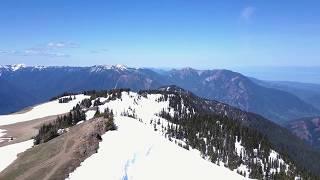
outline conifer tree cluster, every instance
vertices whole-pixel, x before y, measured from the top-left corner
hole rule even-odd
[[[87,108],[91,107],[92,103],[92,101],[88,98],[85,99],[80,102],[80,106],[82,106],[86,108]]]
[[[75,96],[71,97],[73,96],[71,96],[67,97],[59,98],[58,102],[61,103],[67,103],[77,98]]]
[[[64,130],[75,125],[79,122],[85,120],[86,118],[85,112],[80,108],[83,107],[79,104],[77,104],[68,114],[61,116],[58,117],[55,121],[50,123],[44,124],[40,127],[38,134],[34,137],[34,144],[36,145],[47,142],[54,138],[59,136],[60,135],[59,130]],[[118,127],[114,124],[114,116],[113,111],[108,108],[107,108],[101,113],[98,107],[97,110],[94,116],[95,118],[102,117],[108,119],[107,123],[106,130],[114,130]]]
[[[94,90],[90,91],[84,91],[83,94],[85,95],[89,95],[91,100],[94,100],[100,97],[109,98],[106,100],[111,100],[120,99],[121,97],[121,93],[123,92],[127,92],[127,93],[131,90],[127,88],[122,88],[120,89],[104,90],[98,91]]]
[[[94,107],[99,106],[103,104],[100,100],[100,98],[98,98],[94,100],[93,106],[96,106]]]
[[[132,118],[137,119],[137,115],[136,114],[135,109],[134,109],[129,106],[130,107],[126,110],[123,111],[123,113],[122,111],[120,115],[123,116],[131,117]]]
[[[105,108],[103,112],[100,112],[99,108],[97,108],[95,115],[94,113],[94,118],[97,118],[102,117],[106,119],[108,119],[106,128],[108,128],[105,130],[116,130],[117,128],[117,127],[114,122],[114,116],[113,111],[108,108]]]
[[[60,116],[53,122],[47,124],[43,124],[40,128],[38,133],[34,138],[34,143],[35,145],[39,144],[44,143],[58,136],[59,136],[58,130],[60,129],[64,129],[75,125],[80,121],[87,119],[84,110],[83,112],[79,104],[77,104],[68,114],[61,116]]]
[[[51,98],[50,101],[56,100],[60,98],[69,96],[70,97],[77,95],[77,93],[66,92],[62,93],[62,94]]]

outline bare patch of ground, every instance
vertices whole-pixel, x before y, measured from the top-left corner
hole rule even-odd
[[[8,125],[0,126],[0,129],[6,130],[5,135],[1,137],[0,138],[4,140],[5,141],[0,142],[0,147],[21,142],[28,140],[29,140],[33,137],[38,133],[38,130],[42,124],[47,123],[54,121],[57,117],[62,115],[53,115],[55,116],[50,116],[46,117],[18,123]]]
[[[101,135],[105,133],[108,129],[108,120],[103,118],[97,118],[83,123],[70,128],[68,132],[48,142],[36,146],[20,154],[16,160],[9,166],[5,170],[0,173],[0,179],[13,180],[32,180],[36,179],[51,180],[63,180],[80,165],[80,163],[93,154],[97,152]]]

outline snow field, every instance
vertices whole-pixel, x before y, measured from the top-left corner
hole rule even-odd
[[[154,180],[173,179],[221,179],[246,179],[235,172],[233,172],[226,168],[218,166],[203,159],[197,155],[178,146],[159,135],[142,123],[132,118],[121,116],[115,116],[115,122],[118,127],[118,131],[110,131],[102,136],[103,140],[99,145],[98,153],[93,155],[87,159],[70,175],[69,179],[76,180],[88,179],[93,177],[98,180],[101,179],[108,179],[145,180],[156,179]]]
[[[21,114],[0,115],[0,126],[5,125],[12,124],[20,122],[28,121],[32,120],[49,116],[61,114],[69,112],[76,104],[80,102],[84,99],[89,97],[82,94],[78,95],[76,95],[76,99],[71,101],[67,103],[59,103],[58,100],[51,101],[34,107],[31,110]]]
[[[74,172],[70,174],[70,179],[80,180],[90,178],[94,173],[96,179],[153,179],[246,179],[236,173],[224,167],[216,165],[201,158],[198,150],[189,149],[190,151],[184,149],[173,143],[175,141],[180,144],[184,145],[183,141],[172,138],[172,143],[163,137],[164,133],[159,126],[175,125],[156,115],[164,109],[173,116],[174,111],[169,106],[169,101],[160,102],[156,101],[163,95],[157,94],[147,95],[147,98],[133,92],[122,92],[122,98],[111,101],[99,106],[100,112],[107,108],[112,109],[115,116],[115,122],[119,130],[108,132],[102,136],[103,140],[100,144],[98,152],[83,162],[81,166]],[[123,112],[127,112],[137,119],[122,116]],[[160,130],[154,131],[155,127]],[[156,123],[160,120],[160,124]]]
[[[6,168],[8,166],[16,159],[18,154],[21,153],[30,148],[33,146],[33,140],[29,140],[27,141],[10,145],[2,147],[0,147],[0,172]]]
[[[97,112],[93,110],[90,110],[85,113],[86,115],[86,120],[89,120],[93,118],[95,113]]]

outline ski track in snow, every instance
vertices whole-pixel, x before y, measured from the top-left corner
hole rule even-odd
[[[18,154],[25,151],[33,146],[33,140],[29,140],[27,141],[10,145],[2,147],[0,147],[0,172],[6,168],[8,166],[16,159]]]
[[[31,110],[24,113],[19,114],[1,115],[0,116],[0,126],[5,125],[12,124],[20,122],[28,121],[32,120],[49,116],[56,115],[69,112],[77,103],[82,101],[84,99],[89,97],[82,94],[78,95],[76,95],[76,99],[71,101],[67,103],[59,103],[58,100],[51,101],[34,107]]]
[[[121,116],[117,116],[114,121],[118,127],[118,131],[110,131],[102,136],[103,140],[99,145],[100,147],[97,153],[85,160],[74,172],[70,174],[69,180],[84,180],[92,178],[94,174],[94,179],[112,179],[140,180],[186,179],[184,180],[205,179],[246,179],[235,172],[233,172],[226,168],[216,165],[205,160],[191,152],[179,147],[173,143],[167,140],[153,131],[144,124],[132,118]]]

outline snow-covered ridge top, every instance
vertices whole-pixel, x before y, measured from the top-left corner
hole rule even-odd
[[[23,64],[16,64],[12,66],[11,67],[13,71],[15,71],[19,70],[19,69],[27,67]]]
[[[196,151],[188,151],[165,138],[160,126],[167,127],[170,123],[173,127],[175,125],[158,115],[163,110],[167,111],[172,117],[174,114],[174,109],[170,107],[169,99],[160,101],[158,99],[164,96],[158,93],[142,95],[138,93],[130,91],[122,91],[120,97],[105,101],[103,105],[99,105],[99,109],[103,110],[107,108],[113,110],[115,122],[119,130],[108,132],[103,136],[103,140],[99,145],[98,153],[93,155],[82,163],[80,167],[70,174],[69,179],[73,180],[86,179],[90,178],[94,172],[97,179],[137,179],[141,180],[148,179],[215,179],[246,179],[236,173],[224,167],[216,165],[201,158]],[[105,170],[109,171],[106,174]]]
[[[0,68],[3,69],[12,71],[16,71],[20,69],[24,68],[27,66],[24,64],[15,64],[11,65],[1,65]]]
[[[27,121],[45,117],[55,115],[57,115],[69,112],[71,109],[84,99],[90,97],[82,94],[80,94],[75,96],[77,98],[67,103],[60,103],[56,100],[48,102],[35,106],[30,110],[20,114],[18,114],[0,115],[0,126],[5,125],[13,124],[15,123]]]
[[[159,91],[154,91],[149,93],[145,93],[142,95],[138,93],[129,91],[123,91],[121,97],[108,101],[104,104],[98,107],[101,111],[106,108],[113,110],[115,117],[124,116],[128,116],[133,117],[143,123],[149,125],[161,134],[163,132],[160,127],[167,127],[171,122],[158,115],[163,110],[165,111],[173,117],[176,112],[174,107],[170,106],[170,98],[164,101],[160,101],[158,100],[165,96]],[[270,155],[267,159],[271,161],[277,161],[279,168],[270,167],[270,172],[276,173],[281,171],[280,166],[285,166],[287,172],[289,168],[289,164],[282,159],[279,153],[271,149]],[[239,157],[250,152],[241,144],[241,140],[235,143],[235,149]],[[245,177],[248,177],[251,171],[247,165],[248,164],[241,164],[237,169],[240,173],[245,172]],[[175,86],[168,86],[158,89],[167,92],[179,92],[179,87]],[[193,107],[188,106],[182,98],[181,100],[181,107],[185,107],[187,114],[194,111]],[[271,164],[264,165],[262,159],[257,155],[254,159],[256,162],[261,163],[263,168]],[[228,111],[222,110],[221,115],[225,115]],[[173,97],[177,94],[174,93],[168,97]]]
[[[130,68],[124,65],[118,64],[114,65],[97,65],[90,67],[90,71],[93,72],[100,72],[106,70],[117,70],[124,71],[129,69],[133,69],[134,68]]]
[[[27,68],[29,68],[33,70],[43,70],[49,68],[63,68],[63,66],[40,66],[42,65],[36,66],[28,66],[24,64],[13,64],[11,65],[0,65],[0,70],[12,71],[13,72]]]
[[[79,69],[89,69],[90,72],[99,72],[107,70],[115,70],[119,71],[134,70],[138,68],[132,68],[125,65],[120,64],[112,65],[103,65],[85,66],[81,67],[77,66],[41,66],[43,65],[35,66],[28,66],[24,64],[13,64],[11,65],[0,65],[0,70],[8,71],[13,72],[26,68],[28,68],[32,70],[40,70],[51,69],[55,68],[56,69],[60,69],[67,68],[68,70]]]

